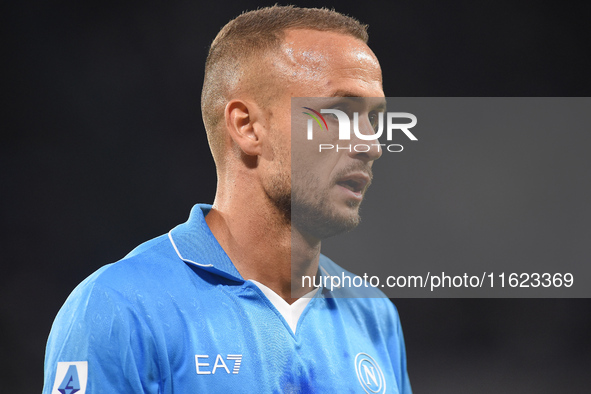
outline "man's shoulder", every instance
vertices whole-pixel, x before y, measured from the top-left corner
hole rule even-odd
[[[160,281],[166,276],[174,272],[175,264],[178,259],[170,242],[166,234],[157,237],[141,244],[135,248],[119,261],[107,265],[103,267],[90,276],[86,281],[100,286],[118,288],[123,286],[128,287],[135,284],[144,286],[153,281]]]
[[[64,308],[70,307],[85,310],[93,305],[106,305],[113,302],[118,302],[131,308],[146,308],[181,299],[186,300],[188,293],[195,302],[206,301],[212,296],[206,292],[217,284],[229,281],[237,281],[241,278],[209,230],[204,218],[211,206],[204,204],[198,204],[193,207],[188,221],[175,227],[167,233],[142,243],[118,261],[101,267],[79,284],[69,296]]]
[[[103,266],[89,276],[76,287],[68,297],[57,316],[52,331],[54,336],[65,335],[73,325],[79,328],[75,330],[83,339],[87,332],[97,332],[103,327],[116,326],[120,328],[136,324],[149,326],[153,331],[155,322],[148,322],[150,316],[165,316],[162,320],[173,319],[175,315],[170,313],[178,302],[184,303],[191,302],[196,305],[201,302],[206,303],[211,296],[206,290],[211,287],[207,282],[206,273],[196,272],[178,256],[167,233],[143,243],[134,249],[119,261]]]
[[[134,302],[143,297],[149,298],[176,286],[187,276],[188,268],[175,252],[167,234],[165,234],[140,244],[119,261],[105,265],[93,273],[77,286],[71,294],[67,302],[78,300],[85,300],[90,303],[93,299],[116,298],[121,302]]]

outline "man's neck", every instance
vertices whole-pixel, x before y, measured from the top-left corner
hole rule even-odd
[[[313,289],[301,287],[302,276],[307,275],[311,277],[317,275],[320,250],[320,241],[307,238],[292,228],[289,219],[265,197],[263,201],[252,201],[247,192],[238,196],[234,195],[231,199],[219,198],[218,194],[212,209],[205,219],[210,229],[241,275],[245,280],[253,279],[267,286],[290,304]]]

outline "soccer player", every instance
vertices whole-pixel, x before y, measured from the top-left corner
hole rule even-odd
[[[214,205],[195,205],[187,222],[137,247],[120,261],[100,269],[75,288],[56,318],[46,347],[44,393],[343,393],[410,393],[404,344],[398,314],[391,302],[375,289],[377,298],[336,298],[330,288],[294,285],[304,275],[312,277],[342,276],[345,271],[320,253],[321,239],[354,228],[359,221],[359,205],[371,179],[371,165],[382,153],[375,147],[366,152],[343,151],[307,156],[303,166],[292,169],[292,154],[306,154],[291,148],[291,97],[383,97],[381,70],[374,53],[368,48],[366,27],[351,18],[330,10],[274,6],[243,14],[224,26],[212,43],[207,61],[202,98],[203,119],[217,170],[218,183]]]

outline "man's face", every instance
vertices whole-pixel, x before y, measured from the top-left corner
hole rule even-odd
[[[334,108],[350,113],[356,112],[360,113],[359,128],[363,134],[374,134],[368,115],[383,103],[382,99],[366,100],[342,99],[342,97],[384,97],[380,66],[374,54],[362,41],[350,36],[332,32],[323,32],[311,30],[292,30],[287,33],[278,58],[273,61],[274,70],[285,83],[285,90],[280,100],[273,107],[273,145],[281,158],[275,176],[271,177],[275,190],[290,191],[292,225],[301,232],[319,240],[353,228],[360,222],[359,207],[371,179],[371,167],[374,160],[380,157],[381,151],[376,146],[365,152],[342,150],[318,151],[319,143],[338,145],[338,121],[329,115],[325,115],[330,133],[321,133],[319,129],[314,131],[314,141],[306,140],[306,126],[308,117],[302,113],[301,106],[316,106],[315,110]],[[359,140],[353,135],[351,140],[343,142],[339,145],[370,144],[376,142]],[[296,99],[292,108],[292,97],[323,97],[327,99]]]

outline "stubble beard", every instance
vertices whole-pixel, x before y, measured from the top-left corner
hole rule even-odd
[[[358,226],[361,220],[359,213],[360,201],[351,199],[345,202],[348,209],[339,211],[330,193],[336,185],[336,180],[348,173],[359,170],[369,174],[371,183],[372,174],[371,167],[366,164],[356,163],[344,169],[339,173],[327,184],[318,177],[315,172],[307,168],[292,168],[290,152],[282,151],[281,145],[277,144],[274,149],[277,159],[276,172],[272,174],[267,185],[267,196],[282,218],[284,223],[293,227],[292,229],[321,240],[349,231]]]
[[[292,225],[301,232],[312,236],[318,239],[324,239],[352,230],[360,223],[359,208],[359,201],[350,200],[346,202],[348,209],[348,213],[339,213],[333,203],[330,196],[330,190],[337,185],[332,182],[328,185],[323,186],[319,178],[312,172],[303,171],[301,172],[294,172],[292,176],[291,215]]]
[[[324,239],[353,229],[360,223],[359,208],[359,202],[352,200],[346,202],[349,214],[340,214],[331,203],[329,191],[336,185],[332,183],[327,187],[322,187],[319,178],[312,173],[304,171],[300,173],[291,174],[285,171],[280,171],[271,178],[267,194],[269,199],[286,222],[292,225],[301,232],[312,236],[318,239]]]

